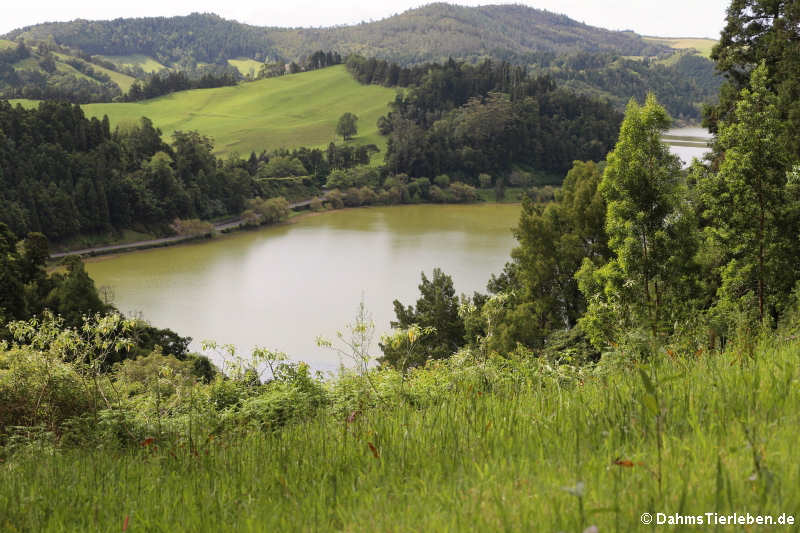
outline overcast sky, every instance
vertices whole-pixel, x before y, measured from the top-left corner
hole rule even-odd
[[[17,28],[47,21],[66,21],[78,18],[97,20],[124,17],[165,16],[184,15],[194,12],[213,12],[223,17],[254,25],[294,27],[325,26],[348,24],[381,19],[427,3],[413,0],[341,0],[337,1],[313,0],[270,0],[259,2],[248,0],[159,0],[140,0],[133,2],[116,2],[112,0],[40,0],[30,4],[14,1],[2,9],[0,20],[0,35]],[[500,2],[463,0],[449,3],[476,5],[491,3],[520,3],[537,8],[565,14],[574,19],[592,25],[614,30],[629,29],[644,35],[718,38],[729,0],[536,0]]]

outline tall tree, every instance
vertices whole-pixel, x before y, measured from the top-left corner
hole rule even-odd
[[[767,87],[777,95],[776,103],[780,118],[790,124],[780,140],[794,156],[800,156],[800,137],[795,134],[800,128],[800,26],[800,2],[785,0],[732,0],[727,12],[726,25],[721,34],[719,43],[712,52],[712,58],[716,61],[718,70],[724,74],[726,81],[721,90],[719,104],[710,110],[707,116],[712,127],[720,120],[732,121],[740,91],[748,85],[752,71],[764,60],[767,72]]]
[[[738,299],[749,292],[757,298],[757,314],[762,320],[769,314],[776,315],[783,308],[800,272],[797,262],[798,252],[795,208],[787,177],[791,170],[791,157],[781,139],[785,137],[787,124],[781,120],[778,95],[769,90],[768,67],[763,60],[750,76],[749,87],[741,90],[730,120],[724,120],[719,123],[717,142],[723,158],[716,173],[709,173],[700,183],[707,215],[711,223],[707,231],[710,239],[726,252],[721,271],[721,295],[725,300]]]
[[[607,203],[605,223],[612,258],[600,268],[587,258],[578,274],[580,288],[589,302],[587,314],[581,322],[595,344],[606,344],[615,327],[647,326],[655,333],[674,321],[686,307],[691,291],[688,272],[693,266],[695,221],[685,202],[685,188],[681,175],[679,161],[661,141],[661,135],[670,125],[670,118],[651,93],[642,108],[633,100],[628,105],[615,149],[610,154],[599,188]]]
[[[519,222],[514,234],[519,244],[512,252],[512,261],[506,265],[504,273],[492,279],[489,286],[491,292],[504,294],[502,298],[494,298],[491,312],[495,314],[492,335],[487,338],[489,348],[501,352],[510,352],[519,343],[531,347],[540,348],[548,336],[556,331],[572,328],[585,310],[586,303],[574,276],[585,257],[600,265],[608,258],[607,239],[604,228],[606,204],[598,189],[604,167],[593,162],[576,161],[566,177],[556,201],[543,205],[528,198],[524,199]]]

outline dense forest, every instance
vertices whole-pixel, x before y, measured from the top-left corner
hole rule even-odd
[[[618,110],[623,110],[630,98],[641,100],[650,92],[654,93],[674,118],[697,121],[701,118],[703,106],[714,100],[723,80],[715,73],[713,63],[689,51],[677,54],[677,59],[668,64],[647,58],[636,60],[623,58],[615,54],[581,53],[557,57],[551,54],[538,54],[527,57],[527,67],[513,68],[514,62],[496,61],[503,69],[514,70],[514,76],[525,78],[529,75],[549,76],[561,86],[578,93],[610,101]],[[442,65],[429,63],[411,66],[405,66],[382,59],[351,55],[347,61],[348,69],[361,83],[405,87],[419,85],[430,70],[440,69]],[[492,68],[492,60],[484,60],[479,69]]]
[[[326,150],[302,148],[250,155],[246,160],[234,155],[225,160],[213,156],[213,141],[195,131],[174,133],[171,144],[163,140],[160,132],[147,118],[111,130],[107,119],[86,118],[80,107],[64,103],[44,102],[31,111],[0,101],[0,206],[0,218],[19,238],[32,231],[42,233],[55,242],[79,235],[113,232],[128,228],[160,234],[170,233],[169,225],[175,219],[206,219],[242,213],[248,200],[258,196],[266,198],[283,196],[289,199],[305,199],[317,193],[330,172],[367,164],[376,147],[330,144]]]
[[[199,63],[212,63],[225,64],[228,58],[247,57],[262,61],[275,56],[268,34],[263,29],[223,19],[215,15],[195,13],[187,16],[120,19],[109,21],[76,20],[68,23],[47,23],[12,31],[5,37],[14,40],[19,38],[36,41],[45,41],[51,37],[57,43],[78,49],[92,55],[121,55],[144,54],[154,58],[161,63],[193,68]]]
[[[488,60],[476,65],[450,60],[444,64],[406,69],[381,61],[353,56],[348,61],[348,67],[361,82],[404,80],[411,89],[391,103],[392,112],[378,120],[381,133],[389,135],[385,160],[387,168],[394,173],[403,172],[418,178],[446,173],[476,185],[478,174],[485,173],[501,176],[509,173],[514,165],[563,174],[575,159],[601,160],[615,142],[621,117],[610,105],[561,89],[548,77],[530,77],[525,68]]]
[[[261,61],[273,58],[288,61],[309,55],[318,50],[336,50],[345,55],[356,53],[389,59],[405,64],[429,61],[442,61],[451,56],[472,60],[494,55],[497,50],[518,53],[548,50],[563,53],[581,51],[611,51],[627,55],[654,55],[666,51],[666,47],[648,42],[632,32],[616,32],[592,27],[560,15],[519,5],[468,7],[437,3],[416,9],[379,21],[351,26],[316,29],[259,28],[223,19],[215,15],[196,13],[185,17],[122,19],[107,21],[78,20],[66,23],[48,23],[15,30],[6,35],[8,39],[47,40],[51,34],[55,42],[83,50],[89,54],[110,55],[146,54],[165,64],[193,65],[198,62],[221,63],[230,58],[246,57]]]

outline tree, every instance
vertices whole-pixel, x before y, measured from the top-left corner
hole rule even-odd
[[[795,156],[800,156],[800,138],[795,134],[800,128],[800,77],[796,75],[800,67],[800,47],[797,43],[800,38],[800,4],[792,1],[764,0],[732,0],[727,10],[726,25],[721,34],[719,44],[713,49],[712,58],[717,63],[717,68],[727,79],[720,92],[719,104],[707,111],[708,123],[715,129],[719,120],[732,121],[741,90],[749,85],[752,71],[763,61],[766,69],[766,86],[777,95],[776,103],[781,119],[790,123],[779,140]]]
[[[618,142],[609,156],[599,189],[607,203],[605,225],[612,259],[599,267],[587,257],[577,275],[580,289],[589,303],[587,312],[580,322],[597,346],[613,340],[613,332],[617,327],[650,329],[654,334],[668,327],[686,311],[692,294],[690,277],[685,274],[693,269],[695,223],[686,201],[686,189],[681,177],[679,161],[661,141],[661,135],[669,126],[670,118],[651,93],[642,108],[633,99],[627,107]]]
[[[82,325],[84,316],[89,316],[99,313],[103,314],[108,310],[108,306],[102,302],[98,294],[93,281],[85,270],[83,263],[78,256],[68,256],[63,261],[67,273],[52,275],[55,287],[51,291],[47,299],[47,306],[57,314],[62,316],[66,326],[75,327]]]
[[[757,314],[762,321],[769,314],[776,316],[784,307],[799,275],[796,215],[793,211],[788,179],[791,169],[791,158],[781,140],[786,133],[786,124],[781,120],[778,96],[768,89],[768,70],[764,60],[750,75],[750,87],[741,90],[730,120],[720,121],[718,131],[718,148],[724,156],[717,173],[711,173],[700,182],[706,214],[710,221],[707,233],[711,241],[726,252],[720,271],[721,279],[720,295],[723,300],[736,300],[749,293],[755,295],[758,307]]]
[[[393,303],[397,320],[390,323],[393,328],[407,330],[414,325],[428,332],[415,346],[415,351],[411,357],[404,351],[400,352],[390,343],[381,345],[384,355],[381,360],[395,365],[402,356],[409,366],[424,364],[425,360],[446,358],[463,345],[465,333],[464,324],[458,314],[459,300],[455,293],[452,278],[436,267],[430,280],[423,271],[421,275],[422,281],[419,287],[421,295],[414,306],[405,306],[396,299]]]
[[[357,125],[358,117],[352,113],[346,111],[339,119],[336,128],[336,133],[342,136],[345,141],[347,141],[357,134]]]
[[[593,162],[576,161],[566,177],[561,192],[555,201],[543,205],[534,201],[529,197],[524,197],[519,223],[513,232],[519,244],[512,250],[512,261],[506,265],[503,273],[490,281],[489,290],[499,296],[490,299],[490,306],[482,311],[485,318],[493,323],[491,335],[487,337],[487,348],[501,352],[510,352],[519,344],[537,348],[542,347],[548,337],[556,331],[572,328],[586,309],[586,303],[574,276],[585,257],[595,264],[601,264],[608,259],[607,240],[604,229],[606,204],[598,189],[604,167]]]
[[[16,240],[14,236],[5,224],[0,223],[0,323],[7,321],[5,320],[21,319],[25,317],[25,307],[23,273],[20,263],[20,259],[16,249]]]

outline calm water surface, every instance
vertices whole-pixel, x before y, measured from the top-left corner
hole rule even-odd
[[[667,131],[664,140],[669,146],[671,152],[681,158],[684,167],[688,167],[694,158],[701,159],[710,149],[703,141],[704,138],[710,141],[712,136],[707,129],[699,127],[686,127],[682,128],[674,128]]]
[[[368,310],[372,313],[377,335],[388,330],[394,315],[391,302],[398,297],[405,305],[416,302],[421,270],[430,277],[431,270],[438,266],[453,277],[457,292],[483,291],[491,274],[501,271],[515,242],[510,229],[516,225],[520,210],[519,205],[436,206],[428,205],[368,208],[330,212],[304,218],[287,225],[225,236],[206,242],[137,252],[104,258],[88,263],[86,268],[98,287],[110,287],[116,306],[125,313],[139,313],[157,327],[167,327],[193,339],[192,348],[199,351],[202,339],[234,344],[243,352],[257,345],[286,352],[292,359],[305,361],[321,371],[339,368],[339,356],[316,346],[315,338],[320,335],[331,338],[354,318],[362,295]]]

